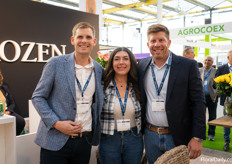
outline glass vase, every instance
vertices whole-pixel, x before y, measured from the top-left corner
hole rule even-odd
[[[232,117],[232,97],[227,96],[225,100],[224,107],[227,117],[228,116]]]

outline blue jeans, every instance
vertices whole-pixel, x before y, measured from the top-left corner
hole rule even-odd
[[[133,127],[132,129],[131,127],[131,131],[122,132],[114,131],[114,135],[108,135],[102,134],[101,137],[99,148],[99,153],[100,163],[103,164],[140,164],[143,152],[143,140],[141,132],[137,133],[137,127]]]
[[[230,128],[225,128],[224,126],[223,130],[224,142],[230,143]],[[226,115],[225,109],[223,112],[224,115]]]
[[[146,156],[149,164],[153,164],[157,159],[159,157],[164,153],[169,150],[175,147],[175,145],[172,137],[171,134],[159,134],[146,128],[145,129],[145,134],[144,138],[145,146]]]

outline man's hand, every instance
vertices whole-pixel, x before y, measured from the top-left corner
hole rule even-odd
[[[188,154],[190,153],[189,157],[190,159],[194,159],[200,156],[202,151],[202,143],[197,141],[196,139],[192,138],[188,144]]]
[[[80,124],[76,124],[75,122],[69,121],[58,121],[52,126],[61,132],[68,135],[73,136],[78,136],[77,132],[78,133],[81,132],[82,128],[82,125]]]
[[[11,112],[7,110],[4,112],[4,114],[9,115],[11,114]]]

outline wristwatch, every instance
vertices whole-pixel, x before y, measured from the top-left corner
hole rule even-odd
[[[203,142],[203,139],[201,139],[197,137],[193,137],[194,139],[201,143]]]

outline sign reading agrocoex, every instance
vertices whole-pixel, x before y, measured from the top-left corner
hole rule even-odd
[[[183,37],[195,36],[202,35],[219,34],[223,33],[227,33],[232,32],[232,22],[227,22],[229,23],[212,24],[209,24],[202,26],[187,27],[179,29],[171,29],[170,32],[170,38],[173,39]]]

